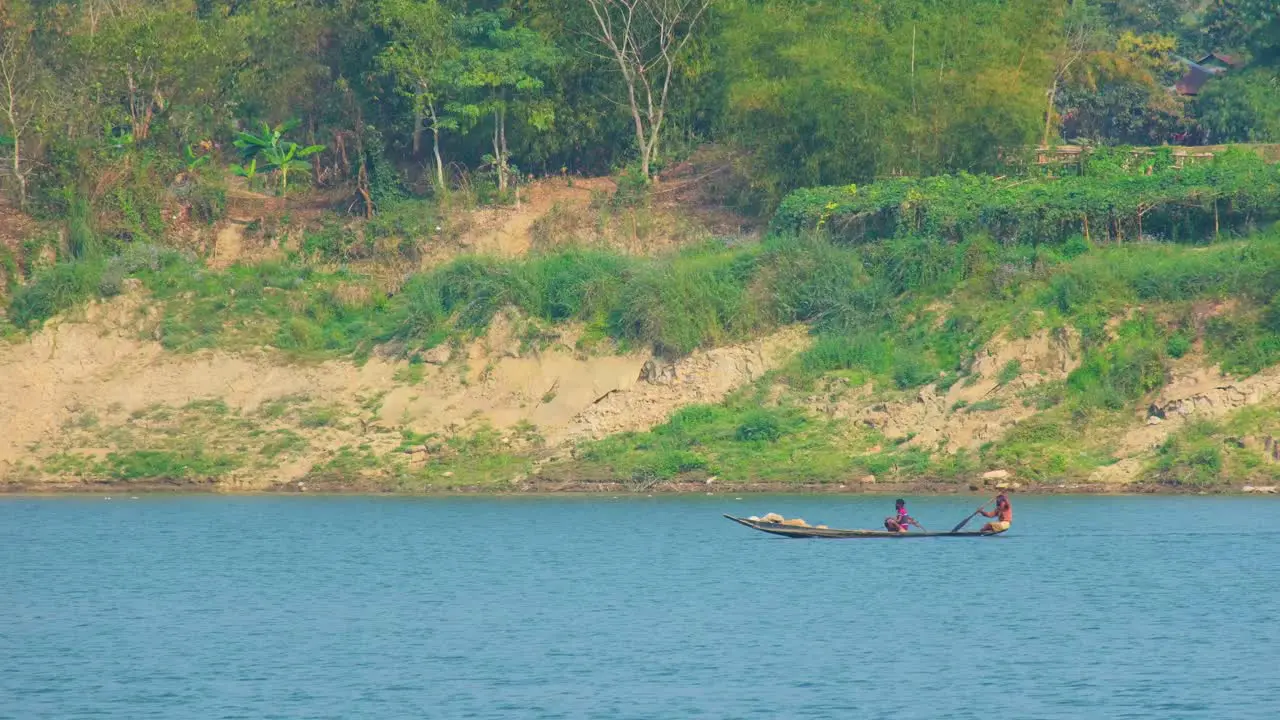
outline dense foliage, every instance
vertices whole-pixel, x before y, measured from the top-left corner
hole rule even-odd
[[[641,173],[660,172],[696,144],[714,140],[733,152],[753,206],[767,208],[795,187],[865,181],[886,175],[992,171],[1001,150],[1062,137],[1152,144],[1193,137],[1216,141],[1278,141],[1275,109],[1278,45],[1274,8],[1263,0],[1088,3],[1084,0],[901,0],[862,4],[831,0],[638,0],[633,32],[645,58],[652,42],[670,43],[669,51],[632,63],[624,41],[621,59],[608,48],[596,9],[617,6],[612,0],[115,0],[9,0],[0,7],[0,148],[5,193],[39,212],[61,216],[77,196],[88,202],[94,223],[118,240],[155,239],[160,217],[179,207],[211,209],[232,164],[252,189],[280,192],[305,184],[350,188],[344,207],[372,213],[398,197],[488,184],[501,193],[530,173],[604,172],[632,162]],[[1192,58],[1210,50],[1233,53],[1242,67],[1210,82],[1200,99],[1190,102],[1167,91]],[[298,121],[282,140],[312,157],[247,157],[232,146],[238,134]]]
[[[988,234],[1005,243],[1062,243],[1076,237],[1099,243],[1150,238],[1197,243],[1230,230],[1244,230],[1280,216],[1280,168],[1245,150],[1232,149],[1207,161],[1176,168],[1170,151],[1139,155],[1122,150],[1091,154],[1081,174],[1057,178],[1009,178],[966,174],[919,178],[910,177],[887,179],[866,186],[822,187],[795,191],[783,201],[773,220],[775,230],[787,232],[821,227],[848,240],[864,241],[916,234],[953,243],[975,234]]]

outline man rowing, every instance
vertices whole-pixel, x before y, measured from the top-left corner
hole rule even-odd
[[[912,525],[923,530],[923,528],[914,518],[910,517],[906,509],[904,499],[898,499],[895,504],[896,510],[896,517],[886,518],[884,523],[887,530],[891,532],[908,532],[910,526]]]
[[[998,533],[1010,529],[1012,518],[1012,512],[1011,505],[1006,495],[1002,493],[996,497],[996,507],[993,511],[979,510],[982,515],[989,518],[995,518],[994,522],[989,522],[982,527],[981,532],[986,533]]]

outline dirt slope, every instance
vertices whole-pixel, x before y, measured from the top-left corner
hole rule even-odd
[[[948,450],[971,449],[1001,437],[1011,426],[1037,413],[1035,406],[1022,401],[1029,391],[1046,383],[1064,380],[1079,364],[1079,337],[1073,333],[1052,334],[1044,330],[1027,339],[997,338],[977,355],[970,374],[971,382],[957,383],[944,390],[929,384],[906,399],[878,402],[870,398],[870,388],[855,389],[836,402],[820,407],[831,418],[853,420],[878,429],[890,440],[905,440],[907,444],[927,448],[941,447]],[[1018,374],[1002,382],[1001,371],[1015,366]]]
[[[172,354],[142,334],[155,320],[136,286],[124,295],[90,307],[73,318],[57,320],[25,340],[0,347],[0,375],[7,391],[0,395],[0,484],[27,489],[74,489],[128,476],[130,465],[170,457],[179,475],[229,457],[241,459],[232,471],[217,473],[212,488],[265,489],[292,485],[357,453],[399,464],[421,462],[444,442],[488,432],[501,436],[502,448],[537,462],[566,458],[576,442],[650,428],[690,403],[714,403],[780,365],[810,342],[805,328],[791,327],[749,343],[698,352],[669,364],[643,353],[587,354],[577,348],[580,329],[566,326],[533,348],[519,337],[521,318],[500,314],[485,336],[461,347],[436,347],[420,365],[378,355],[363,365],[337,360],[304,365],[273,352]],[[1036,413],[1035,394],[1064,380],[1079,363],[1079,339],[1071,333],[1039,333],[1029,338],[997,338],[976,358],[969,380],[941,389],[933,385],[905,394],[851,386],[811,397],[813,412],[855,426],[877,428],[888,441],[931,450],[975,450]],[[1234,380],[1204,365],[1203,358],[1186,357],[1173,366],[1170,381],[1146,409],[1105,439],[1118,461],[1095,472],[1090,483],[1120,485],[1137,479],[1167,436],[1192,420],[1221,418],[1243,407],[1274,402],[1280,395],[1280,368]]]
[[[292,363],[272,352],[237,354],[209,351],[188,355],[169,354],[156,342],[139,338],[147,313],[136,292],[92,306],[74,321],[55,321],[26,341],[0,347],[0,375],[9,391],[0,396],[0,480],[31,486],[69,482],[66,470],[49,471],[51,457],[69,468],[85,458],[100,460],[114,453],[172,447],[178,435],[201,443],[198,453],[271,453],[262,438],[283,434],[296,439],[287,451],[232,473],[222,483],[228,488],[263,488],[298,479],[345,448],[361,446],[386,454],[399,445],[405,432],[458,437],[485,427],[507,432],[518,427],[545,440],[549,451],[601,433],[647,429],[690,402],[714,402],[775,366],[808,341],[803,329],[791,328],[747,345],[700,352],[651,374],[653,383],[642,379],[642,371],[655,361],[647,354],[589,356],[573,349],[576,333],[571,329],[540,351],[524,350],[511,338],[511,320],[496,322],[487,336],[445,358],[443,348],[429,355],[441,364],[411,366],[403,361],[376,357],[360,367],[342,360],[310,365]],[[176,414],[183,422],[165,424]]]

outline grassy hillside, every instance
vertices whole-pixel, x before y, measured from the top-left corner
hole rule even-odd
[[[939,209],[928,210],[916,229],[869,222],[888,234],[853,238],[835,231],[833,217],[869,212],[802,192],[783,206],[779,218],[806,218],[803,203],[823,204],[812,227],[781,228],[759,242],[719,238],[650,257],[571,245],[512,260],[469,255],[417,272],[392,286],[355,267],[326,264],[303,249],[276,261],[215,270],[177,250],[137,242],[110,256],[87,243],[15,289],[7,310],[8,335],[21,337],[86,302],[140,289],[138,337],[157,340],[168,352],[263,350],[294,361],[367,360],[375,350],[402,363],[401,379],[420,382],[426,351],[445,344],[457,359],[509,309],[521,320],[509,333],[525,352],[550,348],[566,323],[576,327],[573,351],[585,355],[651,351],[661,364],[700,350],[746,341],[795,323],[807,325],[815,340],[794,358],[716,404],[691,404],[650,430],[574,442],[567,453],[531,441],[518,452],[475,429],[436,440],[467,447],[411,470],[402,463],[405,447],[348,447],[311,468],[309,475],[341,485],[352,477],[400,488],[447,485],[503,482],[513,469],[547,478],[615,482],[644,487],[717,476],[722,483],[849,483],[864,479],[968,483],[982,470],[1010,469],[1023,481],[1055,485],[1103,482],[1110,473],[1175,487],[1212,487],[1245,479],[1265,483],[1276,474],[1263,456],[1273,415],[1269,371],[1280,359],[1280,231],[1263,227],[1274,210],[1253,198],[1271,186],[1254,182],[1208,200],[1231,206],[1217,234],[1113,236],[1105,243],[1067,232],[1041,240],[993,217],[975,194],[965,222],[938,225]],[[190,452],[133,439],[145,462],[119,456],[81,471],[125,478],[172,472],[172,463],[212,476],[251,464],[235,457],[245,439],[175,459],[162,453]],[[1179,405],[1196,372],[1213,366],[1248,399],[1159,431],[1159,448],[1143,446],[1145,422],[1164,423],[1164,405]],[[1211,165],[1230,177],[1246,161],[1230,156]],[[502,472],[471,468],[478,457],[501,458]],[[274,441],[259,432],[253,444],[256,464]],[[891,222],[903,223],[901,206],[878,201]],[[1204,219],[1204,204],[1180,207],[1180,217]],[[1247,171],[1270,179],[1276,168],[1247,161]],[[1165,187],[1184,188],[1177,169],[1167,167]],[[406,425],[401,432],[409,446],[428,444]],[[1250,193],[1252,209],[1231,193]]]

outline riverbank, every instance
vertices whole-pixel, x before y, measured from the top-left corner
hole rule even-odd
[[[959,484],[949,482],[861,483],[794,483],[764,482],[740,483],[675,482],[643,487],[624,482],[597,482],[531,479],[518,484],[459,485],[413,490],[379,486],[374,483],[312,483],[297,481],[266,488],[257,488],[182,481],[163,482],[95,483],[80,482],[24,484],[18,483],[0,484],[0,496],[16,497],[105,496],[140,494],[171,495],[288,496],[304,495],[319,496],[476,497],[601,496],[719,496],[726,497],[784,495],[883,496],[943,497],[953,496],[989,497],[1002,491],[1013,495],[1162,496],[1280,496],[1280,489],[1274,486],[1222,485],[1210,487],[1171,486],[1154,483],[1105,484],[1099,483],[1013,483],[997,485]]]
[[[11,305],[11,319],[28,318],[0,344],[0,374],[13,391],[0,396],[0,484],[31,490],[143,488],[221,492],[708,492],[849,491],[959,492],[997,476],[1031,491],[1213,493],[1280,482],[1280,315],[1271,269],[1280,264],[1280,236],[1273,231],[1199,247],[1146,242],[1098,247],[1083,243],[1026,258],[1018,247],[899,244],[879,249],[807,236],[709,242],[651,255],[569,246],[501,260],[465,254],[385,284],[375,266],[336,269],[298,257],[218,268],[161,248],[132,247],[126,257],[71,262],[33,278]],[[132,270],[103,296],[39,323],[25,311],[38,298],[64,298],[59,273],[105,272],[114,262]],[[925,283],[899,261],[926,248],[949,270]],[[102,295],[100,276],[81,285]]]

